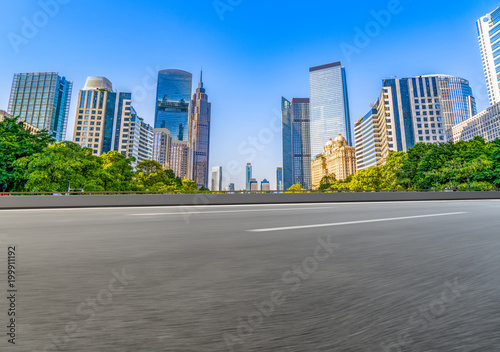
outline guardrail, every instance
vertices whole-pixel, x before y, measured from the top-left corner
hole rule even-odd
[[[0,193],[0,196],[74,196],[78,195],[83,196],[128,195],[239,195],[246,194],[250,195],[263,194],[324,194],[347,193],[429,193],[452,192],[500,192],[500,189],[462,189],[458,190],[442,189],[409,189],[407,190],[301,190],[290,190],[284,191],[280,190],[268,191],[151,191],[106,191],[84,192],[6,192]]]

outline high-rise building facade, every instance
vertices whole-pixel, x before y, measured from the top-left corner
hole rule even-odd
[[[417,77],[399,79],[395,78],[383,80],[383,88],[381,100],[385,105],[387,131],[390,151],[406,151],[417,143],[444,143],[452,139],[452,127],[457,124],[470,118],[476,114],[476,104],[468,81],[459,77],[443,75],[429,75]]]
[[[40,132],[40,129],[37,128],[19,119],[17,121],[23,123],[24,129],[31,132],[31,134],[36,134]],[[14,117],[6,112],[7,111],[0,110],[0,122],[4,121],[6,119],[11,119]]]
[[[222,166],[212,167],[212,185],[211,190],[215,192],[223,191],[222,180]]]
[[[316,157],[312,164],[312,184],[313,189],[319,188],[324,177],[335,177],[336,180],[341,181],[345,181],[350,175],[354,175],[357,171],[356,166],[356,148],[349,146],[347,141],[340,133],[334,141],[330,139],[324,147],[323,154]]]
[[[158,75],[157,93],[157,97],[155,117],[155,128],[167,128],[170,132],[171,136],[174,141],[184,141],[189,142],[189,137],[190,129],[189,125],[190,115],[190,107],[192,88],[192,74],[185,71],[170,69],[160,71]]]
[[[282,126],[283,168],[283,185],[286,190],[294,184],[301,184],[303,188],[307,189],[311,188],[312,181],[311,176],[311,144],[310,121],[310,101],[306,98],[295,98],[291,102],[282,97]]]
[[[249,190],[253,192],[259,191],[259,184],[257,180],[253,178],[253,179],[250,180],[250,186]]]
[[[377,166],[385,164],[389,151],[389,141],[387,131],[387,122],[386,105],[384,100],[384,96],[381,96],[366,115],[355,123],[356,156],[357,164],[357,171],[373,166]]]
[[[14,75],[10,97],[9,101],[8,112],[12,115],[40,130],[46,130],[51,133],[58,143],[66,139],[66,134],[70,105],[73,82],[69,81],[65,78],[54,72],[41,72],[39,73],[18,73]]]
[[[277,191],[284,190],[283,179],[283,169],[282,167],[278,167],[277,170],[277,180],[276,185],[277,183]]]
[[[484,69],[489,96],[490,104],[493,105],[500,102],[500,20],[500,7],[480,18],[477,22],[478,35]]]
[[[457,143],[460,141],[469,141],[475,138],[476,136],[480,136],[484,138],[486,142],[490,142],[500,138],[500,103],[497,103],[484,111],[465,121],[453,127],[453,132],[454,142]]]
[[[170,152],[170,168],[178,178],[179,177],[182,179],[189,179],[189,159],[190,155],[189,150],[189,141],[177,141],[172,138]]]
[[[113,92],[112,84],[106,77],[88,77],[85,86],[79,93],[73,137],[73,141],[82,147],[92,149],[94,155],[100,155],[113,150],[136,159],[133,166],[142,161],[152,159],[153,137],[153,128],[139,117],[132,105],[132,93]]]
[[[209,160],[210,138],[211,110],[211,104],[208,99],[203,83],[203,73],[201,73],[199,85],[195,93],[191,102],[190,135],[190,144],[192,159],[190,165],[192,169],[192,178],[197,184],[199,188],[204,187],[208,188],[209,176]]]
[[[170,169],[170,154],[172,138],[171,138],[169,130],[164,128],[159,128],[157,129],[153,129],[153,153],[152,160],[159,162],[162,166],[164,170]]]
[[[246,168],[246,190],[251,190],[252,171],[252,167],[251,163],[247,163]]]
[[[322,153],[325,144],[331,137],[340,133],[345,136],[349,145],[353,145],[350,117],[346,75],[346,71],[340,62],[329,64],[310,68],[310,120],[311,142],[311,155],[315,156]]]

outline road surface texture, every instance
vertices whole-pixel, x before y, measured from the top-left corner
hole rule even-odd
[[[500,201],[447,201],[443,202],[408,202],[231,206],[29,210],[0,211],[0,303],[0,351],[68,351],[105,352],[168,351],[176,352],[267,351],[305,352],[336,351],[369,352],[444,351],[449,352],[500,351]],[[15,347],[7,327],[11,324],[8,312],[12,300],[7,285],[7,255],[9,246],[15,246]]]

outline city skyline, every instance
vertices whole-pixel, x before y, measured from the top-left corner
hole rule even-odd
[[[257,170],[254,178],[261,179],[273,174],[276,167],[281,165],[280,135],[275,132],[269,143],[263,143],[263,150],[249,148],[248,138],[258,137],[262,129],[268,128],[279,107],[276,103],[276,96],[308,96],[308,67],[338,60],[346,67],[351,109],[351,124],[365,115],[380,89],[380,79],[392,76],[409,77],[430,74],[448,74],[462,77],[470,81],[478,103],[478,112],[487,108],[488,104],[475,23],[482,16],[493,11],[499,4],[486,1],[479,4],[464,4],[447,15],[447,24],[438,21],[444,16],[438,12],[424,15],[425,4],[401,3],[404,10],[393,16],[391,23],[384,27],[378,36],[370,37],[370,44],[358,54],[347,55],[342,49],[341,43],[354,44],[356,26],[364,31],[364,25],[373,20],[372,11],[379,12],[386,9],[387,2],[371,3],[358,9],[360,16],[359,21],[345,19],[329,29],[319,24],[307,33],[317,36],[306,35],[292,38],[298,49],[278,64],[279,54],[259,59],[247,59],[236,65],[227,66],[210,55],[201,58],[189,56],[188,51],[162,58],[160,54],[151,55],[148,48],[132,61],[117,64],[111,51],[120,47],[112,43],[104,47],[111,55],[109,64],[82,56],[88,62],[84,64],[74,60],[66,53],[40,58],[35,64],[32,59],[33,50],[48,43],[47,37],[81,10],[85,13],[86,8],[80,4],[61,5],[60,13],[28,43],[19,47],[19,53],[14,53],[9,41],[2,42],[5,64],[0,71],[0,81],[5,82],[0,89],[0,107],[6,110],[12,75],[16,72],[59,71],[74,83],[74,87],[81,87],[86,76],[102,74],[117,84],[117,91],[133,91],[136,101],[134,106],[147,123],[153,123],[152,106],[154,102],[154,74],[166,67],[173,67],[195,73],[202,64],[206,67],[207,85],[211,92],[211,101],[218,105],[213,115],[218,118],[213,127],[212,165],[218,164],[229,170],[228,164],[235,160],[239,166],[239,173],[228,173],[229,180],[236,183],[236,189],[244,188],[244,164],[252,162]],[[209,3],[202,6],[205,14],[214,11],[213,17],[206,20],[210,27],[226,33],[229,27],[238,29],[248,35],[237,22],[257,10],[257,5],[244,4],[227,13],[225,21],[220,20]],[[5,33],[20,32],[20,18],[36,12],[39,8],[33,3],[13,8],[13,17],[5,22]],[[245,99],[230,91],[236,80],[245,82],[245,91],[262,102],[245,113],[237,109]],[[409,42],[417,36],[410,28],[420,18],[426,18],[431,24],[419,29],[419,35],[433,42],[425,48],[414,48],[401,42],[402,37]],[[399,54],[388,65],[378,58],[379,46]],[[68,131],[73,130],[76,97],[73,91]],[[223,47],[223,52],[234,58],[243,53],[232,45]],[[170,18],[181,15],[184,5],[176,5],[167,8],[172,11]],[[79,38],[79,33],[59,33],[55,44],[70,34]],[[251,115],[253,123],[247,128],[239,128]],[[273,14],[279,4],[270,4],[268,14]],[[443,37],[457,37],[457,43],[452,45],[453,40],[442,41]],[[241,65],[252,69],[241,77]],[[111,10],[109,3],[99,7],[104,12]],[[343,11],[355,11],[348,5],[342,5]],[[326,49],[322,46],[329,41],[334,44]],[[285,49],[293,41],[289,40],[283,43]],[[296,78],[284,73],[297,72]],[[228,151],[224,143],[235,147]],[[340,29],[345,29],[345,34],[338,35]],[[442,7],[452,4],[444,1]],[[196,19],[202,13],[194,13]],[[262,93],[256,87],[265,88]],[[181,45],[182,50],[187,50],[185,45]],[[259,79],[267,75],[266,81]],[[318,35],[322,28],[327,30]],[[228,135],[229,130],[237,132]]]

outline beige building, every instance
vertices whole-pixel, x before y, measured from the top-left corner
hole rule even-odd
[[[189,179],[189,157],[190,153],[189,142],[185,141],[180,141],[172,140],[171,144],[170,155],[170,168],[172,169],[176,176],[182,179]]]
[[[325,146],[323,150],[323,154],[316,157],[312,164],[312,179],[313,189],[318,189],[321,184],[321,180],[326,176],[335,176],[336,180],[340,181],[344,181],[347,177],[356,173],[356,148],[349,146],[347,141],[340,133],[334,141],[330,139]]]
[[[170,169],[170,153],[172,138],[168,129],[164,128],[153,129],[154,138],[153,147],[153,160],[159,162],[162,166],[164,170]]]
[[[28,130],[32,133],[30,134],[35,134],[41,131],[40,130],[40,129],[33,126],[19,119],[17,121],[23,123],[25,130]],[[7,111],[0,110],[0,122],[4,121],[4,119],[12,118],[14,117],[6,112]]]

